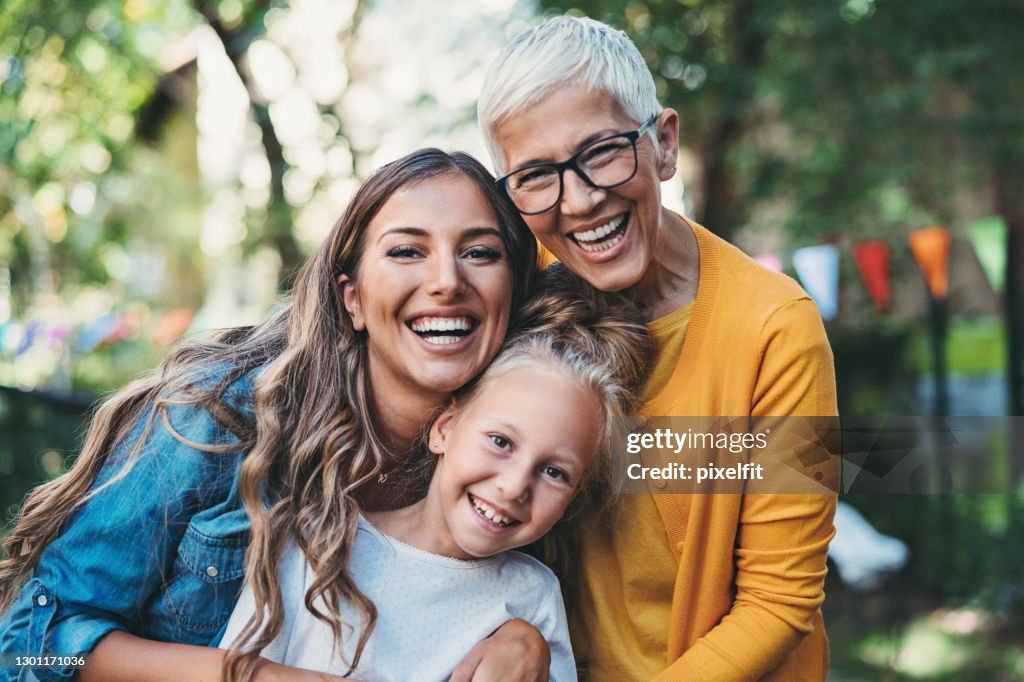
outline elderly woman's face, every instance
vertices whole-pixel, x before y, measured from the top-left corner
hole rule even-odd
[[[469,381],[494,357],[506,334],[511,307],[512,275],[499,221],[490,203],[473,181],[460,174],[427,179],[396,192],[384,205],[368,226],[356,281],[344,280],[344,301],[357,330],[366,330],[371,384],[378,395],[393,396],[412,391],[431,396],[445,396]]]
[[[618,291],[637,285],[648,271],[657,248],[661,222],[660,181],[671,176],[670,166],[674,169],[676,143],[675,120],[671,121],[670,140],[664,140],[665,127],[661,118],[653,125],[663,139],[656,144],[647,133],[637,140],[637,171],[631,180],[612,189],[598,189],[587,184],[572,169],[563,173],[564,188],[561,200],[546,213],[522,216],[540,243],[565,265],[598,288],[607,291]],[[535,162],[563,162],[589,143],[601,138],[639,128],[644,122],[631,119],[608,93],[576,87],[559,91],[502,123],[497,129],[497,137],[502,149],[507,172]]]

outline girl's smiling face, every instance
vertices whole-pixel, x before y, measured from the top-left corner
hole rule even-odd
[[[563,515],[597,453],[602,432],[603,408],[594,394],[558,370],[533,361],[489,378],[468,404],[445,412],[431,428],[430,449],[440,456],[425,503],[424,513],[432,522],[424,524],[435,537],[423,539],[423,547],[440,554],[464,559],[484,557],[531,543],[546,534]]]
[[[368,225],[356,278],[341,277],[344,301],[356,330],[366,332],[370,382],[376,395],[398,397],[414,394],[439,403],[473,377],[493,358],[507,331],[512,295],[512,275],[498,219],[491,205],[474,182],[462,174],[448,174],[415,182],[392,195]]]

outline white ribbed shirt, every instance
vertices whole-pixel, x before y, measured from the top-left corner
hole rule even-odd
[[[467,561],[442,556],[414,548],[380,532],[361,516],[351,557],[350,574],[357,587],[377,606],[378,618],[353,677],[370,682],[444,681],[473,647],[510,619],[522,619],[535,625],[551,646],[550,680],[557,682],[577,680],[558,580],[550,570],[535,559],[514,550],[483,559]],[[279,571],[285,612],[284,628],[261,655],[278,663],[343,675],[355,648],[358,632],[345,636],[344,659],[334,650],[330,629],[306,610],[303,599],[316,576],[294,541],[286,548]],[[222,649],[232,644],[255,610],[252,588],[246,585],[232,614],[220,645]],[[342,605],[342,615],[353,625],[359,621],[350,605]],[[320,600],[319,610],[327,611]]]

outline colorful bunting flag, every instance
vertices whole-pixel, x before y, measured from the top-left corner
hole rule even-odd
[[[801,248],[793,253],[793,266],[802,284],[818,306],[824,320],[834,319],[838,313],[839,271],[839,249],[833,245],[820,245]]]
[[[968,233],[979,261],[994,291],[999,294],[1005,287],[1007,262],[1007,225],[1001,217],[993,216],[975,222],[968,227]]]
[[[913,255],[924,275],[933,298],[937,300],[945,299],[948,295],[949,273],[949,262],[951,238],[949,230],[940,226],[932,226],[911,231],[907,238]]]
[[[103,315],[80,330],[74,342],[74,348],[76,352],[83,354],[89,353],[113,335],[118,329],[120,316],[116,313],[112,312]]]
[[[883,240],[870,240],[856,245],[853,250],[853,260],[877,311],[884,314],[889,311],[891,304],[891,251],[887,242]]]
[[[168,311],[160,318],[153,332],[153,341],[160,346],[167,346],[180,338],[188,329],[194,318],[195,312],[188,309],[180,308]]]
[[[782,259],[778,255],[771,253],[767,253],[752,257],[753,260],[776,272],[783,273],[784,268]]]

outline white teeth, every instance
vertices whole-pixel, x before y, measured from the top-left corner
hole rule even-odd
[[[449,345],[457,343],[463,338],[461,337],[450,335],[444,336],[423,336],[424,340],[431,344],[444,345]]]
[[[449,318],[441,317],[421,317],[412,322],[410,326],[412,330],[418,333],[453,331],[457,330],[464,331],[469,331],[472,325],[472,321],[466,317]]]
[[[629,216],[627,213],[614,220],[607,223],[597,228],[583,232],[572,233],[572,236],[579,245],[586,250],[591,252],[602,251],[612,247],[621,241],[624,234],[619,234],[603,242],[596,243],[624,227],[625,223]]]
[[[606,250],[615,246],[624,238],[625,234],[620,234],[604,242],[597,244],[590,244],[580,243],[581,248],[589,252],[598,252]]]
[[[610,234],[621,227],[628,214],[624,214],[618,218],[609,222],[604,225],[589,231],[573,233],[573,237],[580,242],[592,242],[602,238]]]
[[[470,496],[471,503],[477,512],[489,520],[500,526],[506,527],[513,524],[516,520],[500,514],[490,506],[474,497]]]

